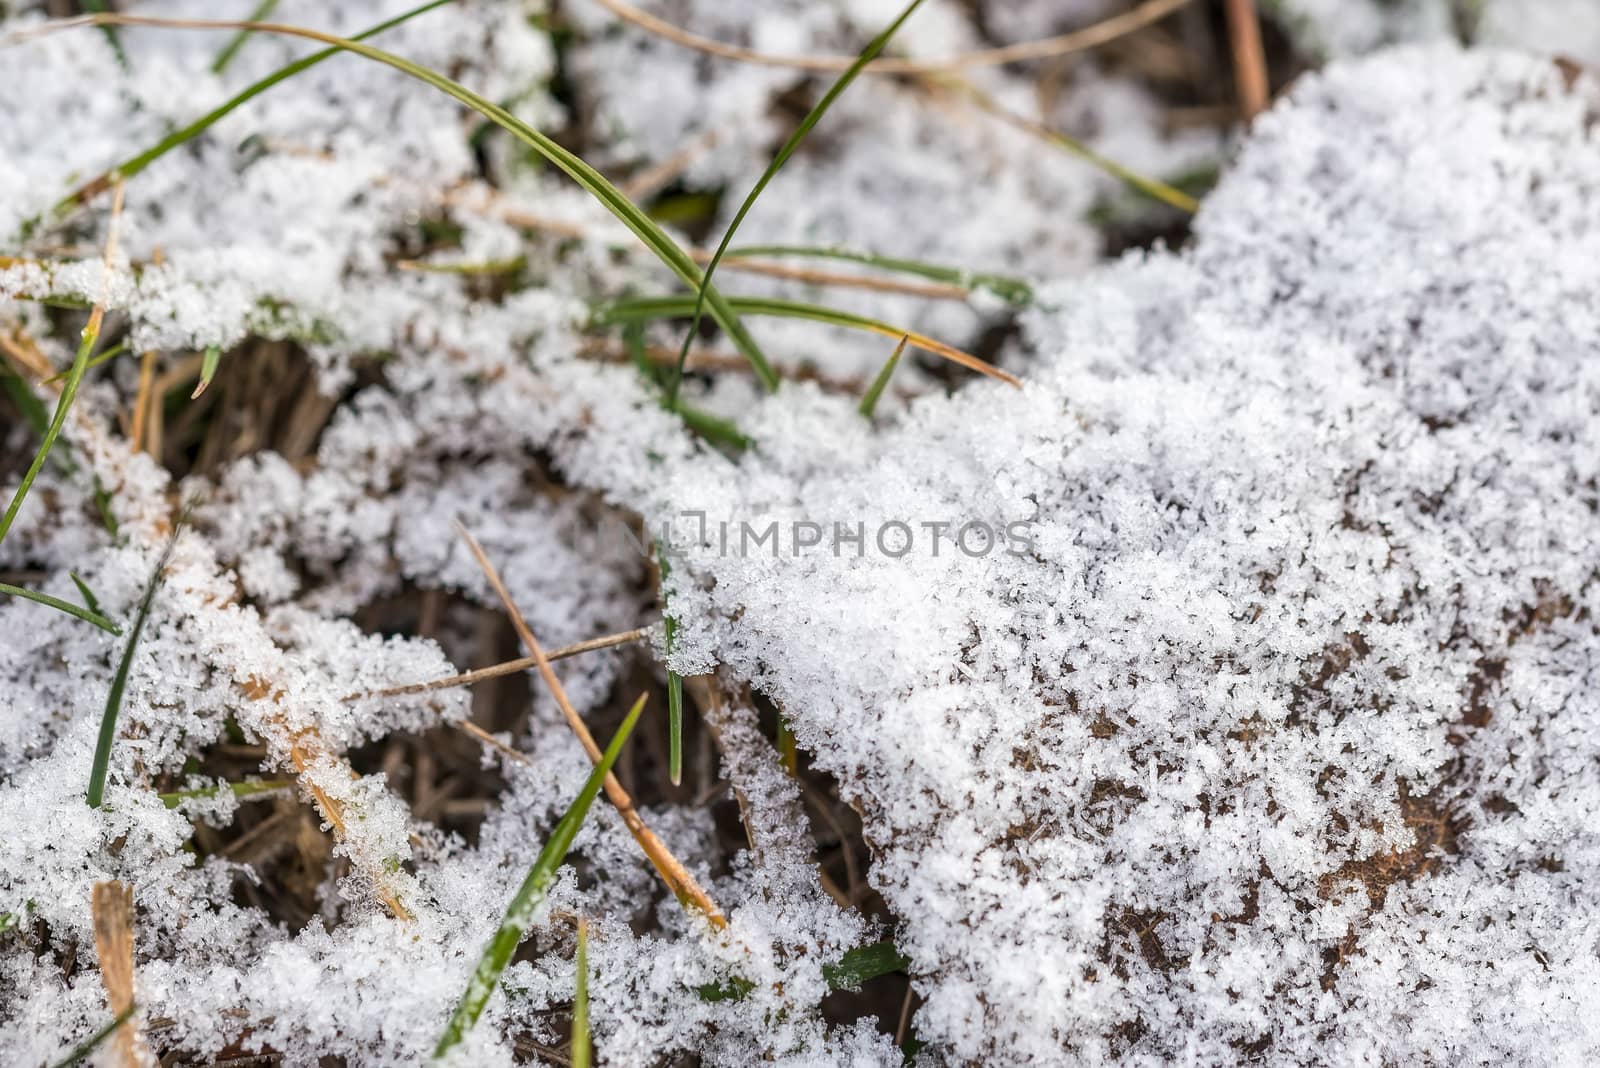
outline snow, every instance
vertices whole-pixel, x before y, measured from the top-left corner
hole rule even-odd
[[[518,763],[486,751],[507,785],[474,846],[416,817],[382,775],[355,776],[346,755],[359,745],[466,717],[463,690],[352,702],[350,695],[455,673],[448,641],[363,633],[355,613],[404,586],[496,603],[453,528],[472,530],[548,647],[655,622],[647,559],[602,532],[634,518],[673,531],[674,668],[716,677],[692,682],[746,819],[752,847],[726,855],[703,808],[662,804],[643,815],[729,916],[716,933],[666,897],[611,806],[598,803],[459,1063],[518,1063],[517,1036],[559,1046],[573,986],[573,916],[589,916],[595,1038],[605,1064],[644,1065],[681,1052],[710,1065],[896,1065],[901,1053],[872,1023],[825,1024],[823,964],[891,934],[923,1000],[911,1023],[927,1064],[1588,1063],[1600,1054],[1594,887],[1600,510],[1600,255],[1600,84],[1539,58],[1434,45],[1332,64],[1262,117],[1196,220],[1194,244],[1091,268],[1098,240],[1083,218],[1105,179],[899,84],[864,82],[828,127],[849,150],[798,159],[744,238],[836,240],[1052,280],[1006,357],[1025,388],[974,380],[858,416],[855,396],[796,381],[766,399],[738,380],[695,386],[696,399],[735,416],[756,445],[735,459],[692,440],[627,368],[582,358],[588,303],[658,279],[572,193],[492,152],[483,175],[458,109],[346,56],[285,85],[128,185],[127,261],[114,264],[112,311],[164,358],[250,334],[304,338],[340,408],[305,462],[259,451],[208,480],[175,482],[117,428],[137,383],[127,360],[90,379],[67,427],[77,474],[49,465],[0,551],[0,568],[72,600],[78,573],[114,619],[127,620],[170,541],[173,553],[134,662],[103,811],[82,803],[101,710],[124,640],[27,601],[0,601],[0,911],[24,918],[0,935],[0,1060],[49,1063],[106,1021],[87,904],[96,880],[134,886],[139,1015],[158,1047],[213,1058],[229,1047],[382,1066],[425,1058],[516,887],[589,768],[540,686]],[[204,73],[218,38],[130,30],[127,74],[92,31],[9,45],[0,159],[0,232],[11,233],[69,186],[299,50],[254,40],[223,80]],[[577,5],[573,66],[633,167],[660,161],[710,127],[729,132],[689,173],[739,188],[761,170],[786,72],[691,59]],[[262,777],[291,778],[334,842],[315,920],[294,931],[234,895],[249,865],[190,852],[191,817],[226,821],[232,802],[168,809],[153,791],[234,726],[267,750]],[[548,119],[549,41],[507,4],[433,12],[385,42]],[[759,730],[750,687],[779,705],[803,747],[861,813],[892,932],[822,893],[797,789]],[[697,31],[780,51],[846,51],[892,12],[772,2],[747,26],[720,4],[662,5]],[[538,285],[492,301],[455,275],[395,272],[417,221],[443,211],[465,227],[464,256],[528,252]],[[1149,169],[1203,148],[1162,139],[1149,101],[1090,70],[1115,140]],[[595,235],[557,252],[443,195],[487,177],[509,205],[587,222]],[[3,292],[100,292],[99,211],[69,229],[73,264],[0,272]],[[613,650],[556,666],[580,712],[600,711],[640,661]],[[886,356],[849,339],[772,332],[775,350],[850,378]],[[956,5],[935,5],[897,48],[940,55],[973,42]],[[361,28],[398,8],[284,2],[280,18]],[[20,300],[4,308],[63,367],[72,337]],[[995,32],[1021,37],[1058,28],[1009,3]],[[723,523],[780,536],[744,553],[713,536]],[[89,498],[91,473],[108,490],[119,533],[105,531]],[[705,1001],[694,989],[738,977],[745,996]],[[384,352],[382,379],[356,379],[351,361]],[[240,143],[270,146],[241,170]]]

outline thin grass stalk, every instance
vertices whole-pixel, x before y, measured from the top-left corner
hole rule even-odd
[[[50,607],[94,625],[113,635],[121,635],[121,628],[116,624],[92,608],[81,607],[64,600],[50,595],[0,582],[0,593],[26,599]]]
[[[804,319],[878,334],[896,340],[907,337],[910,345],[1017,387],[1021,386],[1020,380],[973,355],[916,332],[865,316],[807,303],[770,298],[741,298],[731,298],[732,305],[742,315]],[[686,317],[693,313],[693,296],[681,295],[625,299],[595,309],[592,320],[594,326],[621,325],[632,322]]]
[[[438,1041],[433,1056],[437,1059],[446,1056],[476,1024],[553,882],[589,810],[645,706],[646,696],[640,695],[568,809],[556,825],[508,907],[500,925],[483,952],[468,986]]]
[[[575,986],[569,1059],[571,1068],[590,1068],[593,1058],[593,1049],[589,1016],[588,973],[588,918],[580,917],[577,925],[575,971]]]
[[[863,417],[870,420],[881,396],[885,390],[909,341],[909,336],[903,336],[863,397],[858,410]]]
[[[221,75],[242,49],[250,36],[249,31],[240,30],[236,33],[219,53],[210,68],[212,73]],[[249,16],[248,21],[257,22],[269,18],[278,4],[278,0],[262,0]]]
[[[975,272],[921,261],[834,246],[759,245],[738,247],[729,250],[725,258],[731,270],[735,261],[758,257],[780,258],[785,257],[816,258],[860,264],[888,272],[906,274],[944,283],[965,291],[983,289],[1015,306],[1024,307],[1033,303],[1032,286],[1020,279],[991,273]]]
[[[1040,139],[1082,159],[1121,181],[1140,194],[1189,214],[1197,213],[1200,204],[1194,198],[1164,182],[1142,175],[1103,155],[1073,137],[1010,111],[989,95],[970,83],[955,77],[932,79],[932,84],[948,88],[972,101],[977,107],[1013,127]]]
[[[673,786],[681,785],[682,769],[683,688],[681,677],[668,666],[669,747],[669,780]],[[658,547],[660,591],[663,610],[664,644],[665,653],[669,658],[674,650],[677,626],[667,603],[666,586],[670,568],[665,547]]]
[[[104,314],[104,298],[92,310],[81,335],[80,343],[70,371],[62,388],[51,423],[45,432],[41,445],[0,521],[0,542],[3,542],[44,463],[61,432],[103,326]],[[123,187],[118,181],[111,214],[111,222],[104,255],[105,287],[109,288],[111,270],[115,259],[121,210],[123,201]]]
[[[689,351],[701,321],[711,280],[735,233],[761,194],[811,130],[860,73],[886,46],[895,33],[924,0],[912,0],[899,16],[872,40],[857,58],[810,110],[780,149],[741,205],[708,264],[697,292],[690,326],[685,334],[679,354],[674,375],[668,389],[669,404],[676,402]]]
[[[694,877],[644,821],[627,792],[613,774],[604,778],[604,790],[634,839],[668,889],[686,909],[700,914],[713,929],[726,928],[726,917]],[[520,639],[537,661],[540,675],[556,701],[563,717],[593,762],[599,763],[601,753],[586,725],[573,707],[542,649],[486,553],[466,529],[457,523],[458,530],[495,593],[500,599]]]
[[[132,662],[166,568],[182,528],[181,517],[148,582],[110,689],[103,714],[86,796],[89,807],[102,808],[111,750],[116,738],[118,721]]]

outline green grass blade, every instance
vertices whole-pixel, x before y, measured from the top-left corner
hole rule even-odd
[[[661,407],[677,415],[690,430],[708,440],[736,452],[743,452],[751,446],[751,440],[743,434],[733,422],[710,414],[687,404],[680,398],[675,405],[669,405],[664,394],[660,398]],[[624,347],[630,361],[648,383],[658,388],[663,385],[661,370],[648,359],[644,339],[644,322],[636,321],[624,325],[623,332]]]
[[[961,78],[947,77],[935,80],[968,97],[980,108],[1011,126],[1028,133],[1080,158],[1121,181],[1131,189],[1146,197],[1166,204],[1188,214],[1198,212],[1199,202],[1186,193],[1158,180],[1141,175],[1097,152],[1086,144],[1062,132],[1011,112],[982,90]]]
[[[690,347],[699,327],[713,276],[739,226],[767,186],[820,119],[870,62],[885,48],[892,37],[921,4],[923,0],[912,0],[895,20],[875,37],[802,120],[793,133],[780,149],[739,208],[707,266],[697,292],[691,324],[685,335],[678,358],[674,377],[668,391],[669,402],[676,400]],[[774,381],[768,388],[777,388]]]
[[[856,947],[846,952],[837,963],[823,966],[823,977],[832,989],[858,989],[862,983],[882,975],[906,970],[910,963],[897,949],[891,941],[880,941],[869,945]]]
[[[909,340],[909,335],[903,336],[862,399],[858,409],[863,418],[871,419],[878,401],[886,388]]]
[[[669,778],[673,786],[681,785],[682,756],[683,694],[681,677],[668,668],[669,748]],[[668,608],[665,587],[670,571],[665,548],[661,547],[658,552],[663,610],[665,652],[670,656],[675,645],[676,623]]]
[[[588,940],[588,926],[586,920],[580,918],[577,930],[577,943],[575,967],[575,993],[572,1014],[572,1027],[569,1059],[571,1068],[590,1068],[592,1061],[592,1041],[589,1016],[587,946]]]
[[[330,47],[294,62],[256,82],[195,121],[171,133],[149,149],[127,159],[81,186],[55,205],[51,214],[59,219],[112,185],[117,177],[132,178],[165,154],[191,140],[250,100],[278,84],[336,54],[341,49]],[[386,31],[424,13],[447,4],[453,0],[430,0],[428,2],[372,27],[352,39],[359,41]]]
[[[638,206],[580,157],[501,107],[445,76],[399,56],[353,40],[304,28],[268,23],[225,23],[121,15],[92,20],[109,24],[157,26],[187,29],[233,27],[311,39],[392,67],[448,95],[511,133],[595,197],[670,269],[702,296],[714,319],[749,362],[768,389],[775,389],[779,379],[729,303],[708,281],[692,258]],[[174,147],[165,142],[131,162],[144,166],[149,162],[145,157]],[[73,202],[96,182],[92,182],[63,203]],[[190,137],[180,130],[176,144]],[[223,106],[231,110],[241,98]],[[428,9],[449,0],[435,0]],[[111,180],[109,175],[95,181]],[[125,178],[128,171],[118,168]]]
[[[911,962],[900,954],[891,941],[882,941],[849,949],[838,962],[823,965],[822,976],[832,990],[857,990],[864,982],[885,974],[908,969]],[[734,975],[725,980],[701,985],[693,989],[702,1001],[717,1002],[742,999],[754,989],[754,984],[741,976]]]
[[[127,346],[125,342],[120,342],[103,351],[88,362],[85,368],[86,372],[106,363],[127,351]],[[70,372],[70,370],[61,372],[43,381],[43,385],[51,385],[64,379]]]
[[[133,659],[165,570],[182,528],[183,516],[178,523],[149,580],[135,617],[134,626],[126,644],[108,695],[92,765],[86,799],[91,808],[102,807],[111,750],[116,738],[117,724]]]
[[[905,274],[961,287],[968,290],[979,289],[985,290],[1018,307],[1030,306],[1035,296],[1030,284],[1018,278],[988,273],[976,272],[904,258],[886,256],[866,251],[833,246],[762,245],[730,249],[724,259],[775,258],[814,258],[853,263],[893,273]]]
[[[220,346],[213,345],[207,347],[204,353],[200,377],[195,389],[191,395],[191,399],[197,399],[209,386],[220,364],[220,359],[222,354]]]
[[[910,345],[1019,387],[1022,383],[1017,378],[988,364],[974,356],[923,335],[870,317],[807,303],[771,298],[731,298],[730,303],[739,314],[749,316],[766,316],[812,320],[840,327],[865,331],[896,339],[908,338]],[[591,326],[602,327],[669,318],[682,318],[692,315],[695,301],[693,295],[679,294],[659,297],[631,298],[600,306],[592,312]]]
[[[79,591],[88,609],[95,613],[102,613],[98,600],[86,583],[74,572],[69,571],[69,576]]]
[[[250,31],[240,29],[229,41],[216,58],[210,68],[214,74],[222,74],[227,67],[242,49],[250,35]],[[252,22],[261,21],[269,17],[277,6],[278,0],[262,0],[247,19]]]
[[[680,399],[674,407],[668,409],[678,415],[689,429],[710,441],[724,446],[735,452],[744,452],[753,442],[739,430],[736,424],[687,404]]]
[[[214,786],[200,789],[162,793],[157,795],[167,809],[175,809],[184,801],[219,796],[224,790],[231,791],[235,798],[244,799],[293,787],[295,783],[291,780],[266,780],[231,783],[221,783]]]
[[[46,408],[18,377],[0,374],[0,382],[35,434],[43,438],[48,432],[51,417]],[[107,531],[114,537],[118,536],[118,527],[110,509],[110,498],[96,475],[94,481],[94,498]],[[78,468],[70,456],[70,450],[65,443],[60,443],[56,453],[58,464],[69,476],[77,474]],[[103,361],[101,357],[90,361],[85,370]]]
[[[507,909],[503,921],[483,953],[473,976],[434,1050],[434,1058],[441,1058],[459,1044],[481,1015],[534,915],[556,875],[605,779],[642,712],[646,697],[638,698],[568,810],[559,821]]]
[[[75,358],[59,397],[53,418],[45,431],[41,445],[0,521],[0,543],[4,539],[63,427],[70,407],[81,382],[92,351],[98,339],[98,315],[91,317],[90,325],[85,327]]]
[[[83,608],[61,599],[49,595],[4,583],[0,583],[0,593],[23,598],[53,608],[90,623],[114,635],[121,635],[121,628],[99,613],[97,608]]]
[[[131,1004],[110,1022],[92,1035],[64,1058],[54,1064],[50,1068],[68,1068],[81,1063],[132,1017],[137,1005]]]

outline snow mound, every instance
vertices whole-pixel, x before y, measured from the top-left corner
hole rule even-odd
[[[1192,251],[1135,258],[1047,293],[1029,328],[1038,354],[1021,393],[986,383],[914,404],[890,430],[868,434],[847,402],[789,388],[749,422],[760,444],[733,479],[681,473],[658,504],[707,514],[678,520],[686,563],[703,582],[674,596],[701,620],[703,651],[775,697],[807,746],[865,812],[875,883],[892,907],[923,998],[915,1031],[953,1062],[1339,1064],[1366,1061],[1579,1063],[1600,1052],[1594,980],[1597,767],[1600,330],[1591,295],[1600,283],[1600,87],[1540,59],[1434,50],[1396,52],[1308,77],[1268,116],[1200,215]]]

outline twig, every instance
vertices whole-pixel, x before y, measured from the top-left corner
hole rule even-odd
[[[683,865],[646,825],[634,806],[632,799],[613,774],[608,773],[604,781],[605,792],[632,835],[669,889],[680,902],[700,912],[715,929],[727,926],[724,915]],[[457,523],[458,530],[507,612],[520,638],[536,662],[539,671],[568,724],[594,764],[601,763],[602,754],[585,724],[575,711],[549,661],[487,555],[465,527]]]
[[[1253,0],[1226,0],[1226,11],[1236,84],[1240,109],[1245,120],[1250,121],[1267,107],[1269,99],[1269,84],[1257,10]]]
[[[1149,0],[1140,7],[1079,30],[1053,37],[933,59],[878,58],[867,65],[864,72],[886,74],[922,74],[983,67],[1057,56],[1096,47],[1150,25],[1187,4],[1190,0]],[[648,13],[623,0],[597,0],[600,4],[619,18],[678,45],[722,58],[755,64],[817,72],[837,72],[846,70],[856,61],[856,56],[792,56],[769,54],[696,35]]]

